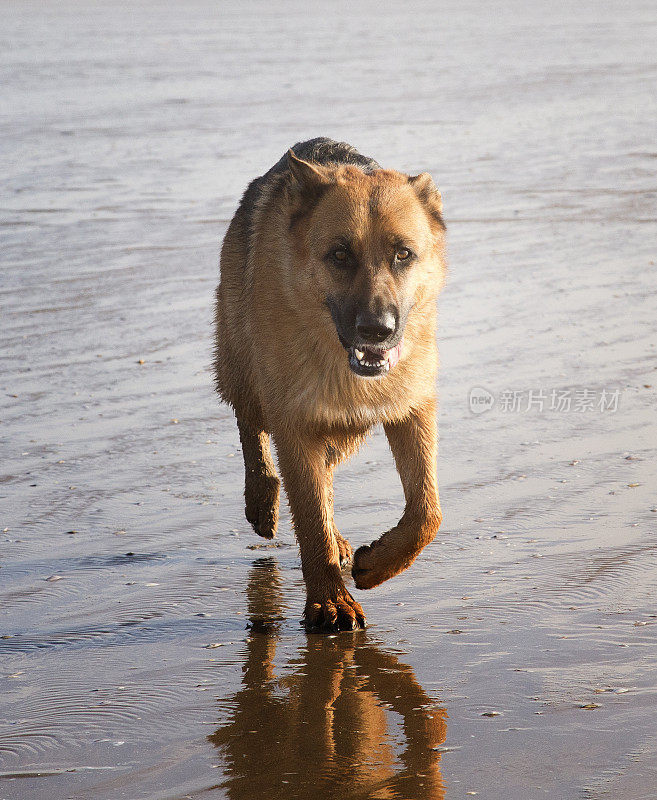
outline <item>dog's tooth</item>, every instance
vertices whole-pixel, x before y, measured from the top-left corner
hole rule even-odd
[[[356,357],[361,362],[364,358],[364,352],[357,349],[354,349],[354,353]]]

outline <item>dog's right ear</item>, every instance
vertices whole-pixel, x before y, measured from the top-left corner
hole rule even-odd
[[[295,186],[301,193],[314,193],[320,191],[327,186],[331,182],[329,176],[323,167],[312,164],[297,157],[292,149],[288,149],[287,158],[288,167],[293,177]]]

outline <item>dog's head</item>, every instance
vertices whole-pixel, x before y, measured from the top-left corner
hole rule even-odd
[[[412,177],[394,171],[380,170],[366,173],[354,166],[326,167],[301,160],[290,151],[287,159],[292,178],[288,189],[291,203],[290,231],[296,254],[296,267],[312,285],[314,297],[328,308],[340,342],[347,352],[349,366],[354,373],[363,377],[383,376],[396,366],[402,352],[405,327],[413,308],[435,298],[444,280],[444,228],[441,198],[428,172]]]

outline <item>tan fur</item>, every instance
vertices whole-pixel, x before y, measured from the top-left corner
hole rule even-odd
[[[279,483],[269,449],[269,436],[273,438],[298,540],[308,596],[304,618],[309,626],[352,627],[365,624],[363,611],[345,588],[339,565],[351,557],[351,548],[338,533],[333,520],[332,468],[355,452],[374,423],[383,423],[404,488],[406,508],[399,524],[354,555],[353,573],[357,588],[371,588],[408,567],[423,547],[434,538],[441,521],[436,474],[435,382],[437,367],[435,299],[444,281],[444,228],[440,221],[441,199],[428,174],[413,177],[383,169],[367,173],[354,166],[322,166],[302,161],[290,154],[290,170],[264,187],[250,222],[240,209],[228,228],[221,252],[221,281],[217,291],[216,380],[220,395],[235,408],[244,453],[246,514],[260,536],[274,537],[278,518]],[[389,303],[413,302],[406,324],[400,360],[385,376],[368,379],[352,373],[325,299],[329,297],[383,298]],[[354,274],[344,275],[327,265],[325,254],[335,236],[347,234],[357,245],[360,266]],[[390,268],[388,253],[391,241],[400,236],[411,242],[418,259],[404,271]]]

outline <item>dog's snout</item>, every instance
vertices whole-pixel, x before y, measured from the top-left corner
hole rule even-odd
[[[375,314],[364,312],[357,314],[356,323],[356,330],[365,342],[378,343],[383,341],[393,334],[396,328],[396,321],[394,315],[390,312],[386,312],[382,314]]]

